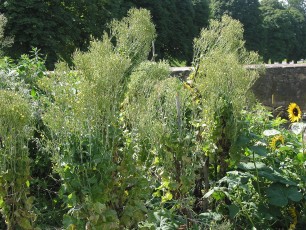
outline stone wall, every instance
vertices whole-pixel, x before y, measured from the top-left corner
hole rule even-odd
[[[306,64],[274,64],[268,65],[268,63],[265,67],[265,73],[263,73],[255,83],[253,87],[253,90],[257,98],[266,106],[275,108],[282,106],[285,110],[290,102],[296,102],[301,108],[306,113]],[[192,67],[174,67],[176,68],[171,68],[172,76],[178,76],[182,78],[186,78],[190,73],[192,71]],[[255,68],[253,67],[246,67],[249,68]]]
[[[262,74],[258,80],[254,83],[253,90],[257,98],[265,105],[272,107],[277,107],[282,106],[286,108],[290,102],[296,102],[301,108],[306,113],[306,64],[274,64],[270,65],[266,65],[265,74]]]

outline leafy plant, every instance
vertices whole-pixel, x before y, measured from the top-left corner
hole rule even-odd
[[[283,226],[294,229],[305,221],[303,218],[305,211],[305,161],[304,154],[300,152],[303,148],[302,147],[301,137],[297,136],[286,129],[278,127],[280,123],[273,120],[266,122],[270,129],[263,130],[249,129],[248,145],[245,149],[245,155],[235,171],[229,171],[226,176],[218,182],[219,186],[214,187],[210,192],[205,195],[207,197],[211,196],[218,200],[225,196],[231,201],[228,203],[219,204],[227,209],[230,217],[234,219],[236,224],[240,226],[252,226],[257,228],[268,227],[275,228]]]
[[[0,178],[1,182],[0,199],[0,209],[4,217],[8,229],[32,229],[35,216],[32,209],[33,199],[34,198],[29,196],[30,192],[30,160],[27,145],[27,141],[33,132],[33,128],[31,124],[31,111],[28,102],[19,95],[13,92],[4,90],[0,90],[1,109],[0,110],[0,141],[1,145],[0,150]]]
[[[203,194],[207,192],[211,184],[210,180],[215,181],[225,176],[227,171],[234,165],[238,163],[243,153],[242,143],[239,138],[242,134],[241,120],[243,119],[242,111],[244,107],[252,107],[253,103],[252,96],[250,89],[258,75],[259,69],[249,70],[245,69],[244,65],[249,64],[258,63],[258,55],[248,51],[244,48],[243,33],[242,25],[237,21],[225,15],[220,21],[212,20],[208,28],[202,30],[200,36],[194,40],[194,59],[193,63],[195,70],[189,77],[188,81],[190,88],[193,92],[196,108],[193,125],[198,128],[197,132],[199,137],[196,143],[201,154],[201,169],[199,190],[198,200],[205,204],[202,208],[205,212],[208,208],[208,201],[202,198]]]
[[[125,146],[123,141],[124,135],[124,130],[120,122],[120,107],[130,72],[141,62],[146,58],[149,52],[151,43],[155,36],[155,30],[148,11],[132,9],[126,18],[112,23],[110,35],[105,34],[102,41],[92,41],[88,53],[76,52],[73,58],[75,66],[75,74],[71,72],[66,74],[58,69],[54,78],[44,78],[40,83],[40,87],[44,89],[49,99],[46,103],[47,107],[43,119],[50,131],[50,135],[46,141],[47,146],[53,154],[54,169],[60,175],[62,182],[60,195],[69,210],[64,217],[64,226],[71,229],[89,227],[94,228],[117,229],[121,226],[131,227],[143,218],[146,211],[143,201],[147,195],[142,188],[147,186],[147,181],[138,167],[133,166],[133,157],[128,150],[129,146]]]

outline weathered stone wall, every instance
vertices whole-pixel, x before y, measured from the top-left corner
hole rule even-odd
[[[296,102],[301,108],[306,113],[306,64],[272,64],[270,65],[265,65],[265,73],[263,73],[255,83],[253,87],[253,91],[260,102],[267,106],[276,108],[282,106],[286,109],[290,102]],[[172,74],[174,76],[178,76],[182,78],[186,78],[190,73],[193,69],[190,67],[179,67],[171,68]]]
[[[306,64],[273,64],[271,65],[266,65],[265,73],[256,81],[253,87],[253,90],[257,98],[265,105],[272,107],[277,107],[282,106],[286,108],[290,102],[296,102],[301,108],[306,113]]]

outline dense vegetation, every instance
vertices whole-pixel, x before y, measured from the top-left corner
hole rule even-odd
[[[14,42],[4,50],[6,55],[16,59],[22,54],[29,53],[33,47],[39,48],[41,53],[45,56],[48,69],[54,68],[54,64],[59,60],[64,60],[72,65],[72,54],[76,49],[87,50],[91,38],[101,39],[105,30],[109,30],[109,24],[112,19],[119,19],[125,16],[130,7],[145,8],[150,10],[154,24],[156,25],[157,35],[155,42],[155,52],[150,54],[151,59],[153,54],[156,60],[168,59],[175,64],[182,63],[190,65],[193,57],[192,51],[193,39],[198,36],[201,28],[208,26],[209,19],[220,19],[223,14],[227,14],[233,18],[239,20],[244,26],[244,38],[246,42],[246,49],[256,51],[263,57],[264,62],[272,61],[295,60],[305,59],[306,47],[306,9],[304,0],[290,0],[286,1],[270,0],[176,0],[145,0],[141,1],[131,0],[93,0],[89,1],[77,0],[73,1],[61,0],[44,1],[40,0],[7,0],[0,3],[0,11],[7,19],[4,36],[10,39],[14,38]]]
[[[208,5],[207,0],[201,0],[197,1],[187,0],[182,1],[172,0],[165,1],[163,0],[149,1],[119,0],[115,1],[111,0],[107,0],[103,1],[99,0],[86,1],[80,0],[75,1],[59,0],[46,1],[40,0],[26,0],[20,1],[12,0],[8,0],[0,5],[0,12],[3,12],[8,20],[6,28],[6,35],[14,38],[14,43],[10,48],[5,51],[7,55],[15,58],[30,51],[32,46],[39,48],[44,55],[47,55],[47,63],[51,68],[58,59],[62,59],[71,62],[71,55],[76,49],[87,50],[91,37],[99,39],[103,36],[104,31],[109,28],[108,24],[110,23],[111,19],[122,18],[131,7],[138,7],[146,8],[151,11],[158,35],[155,44],[155,51],[159,59],[169,56],[191,61],[192,57],[192,40],[199,32],[201,28],[207,25],[208,15]]]
[[[156,37],[156,30],[148,10],[131,9],[123,19],[110,22],[108,29],[99,40],[90,40],[88,51],[76,51],[71,58],[72,67],[66,62],[57,63],[55,71],[49,74],[36,48],[30,55],[22,55],[17,63],[6,57],[0,60],[0,209],[4,222],[2,228],[11,230],[22,229],[148,229],[302,229],[306,222],[306,182],[304,134],[306,126],[298,122],[301,118],[301,112],[297,104],[291,104],[288,110],[292,124],[292,131],[281,126],[288,121],[278,118],[274,119],[253,97],[250,89],[262,68],[247,70],[243,65],[260,63],[258,54],[248,51],[245,47],[242,23],[225,15],[219,20],[211,20],[207,29],[203,29],[194,41],[194,71],[186,83],[170,76],[168,63],[164,61],[148,61],[152,44]]]
[[[246,47],[251,50],[259,51],[265,62],[272,61],[281,61],[287,59],[288,61],[295,60],[304,59],[306,50],[305,40],[306,30],[306,6],[304,0],[290,0],[286,1],[270,0],[264,0],[260,1],[254,0],[249,1],[241,0],[233,0],[229,1],[219,0],[211,0],[212,17],[220,18],[225,13],[238,20],[244,25],[245,31],[244,35],[246,42]]]

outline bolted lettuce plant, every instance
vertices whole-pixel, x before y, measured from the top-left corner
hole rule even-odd
[[[0,194],[0,209],[7,225],[7,229],[11,230],[16,229],[33,229],[33,221],[36,219],[32,209],[33,197],[30,197],[30,162],[27,143],[33,132],[31,108],[27,100],[26,100],[16,93],[14,92],[0,89],[0,94],[0,149],[0,179],[1,183]]]
[[[152,42],[155,37],[155,30],[148,11],[132,9],[124,19],[111,23],[110,34],[105,34],[101,41],[92,41],[88,53],[76,52],[73,57],[75,72],[65,73],[59,69],[52,78],[46,78],[39,83],[46,91],[49,99],[46,113],[42,119],[50,130],[50,137],[46,142],[53,155],[54,169],[60,176],[62,180],[62,188],[60,193],[69,210],[64,219],[64,226],[71,229],[78,228],[82,229],[87,228],[117,229],[124,226],[131,227],[143,218],[146,210],[143,203],[143,197],[147,194],[138,192],[147,179],[143,177],[142,168],[128,167],[133,165],[133,160],[125,150],[125,146],[123,140],[124,130],[120,122],[120,108],[124,95],[131,71],[142,61],[147,58]]]
[[[135,161],[145,167],[146,176],[151,183],[154,190],[153,199],[161,202],[153,210],[165,207],[171,207],[170,213],[178,212],[191,218],[193,215],[192,207],[194,202],[191,195],[193,191],[195,180],[195,172],[198,168],[197,155],[194,150],[195,134],[194,130],[190,124],[192,113],[192,106],[190,102],[191,93],[185,89],[181,81],[176,78],[169,78],[169,65],[163,62],[157,63],[147,62],[142,64],[131,74],[131,80],[128,86],[123,106],[123,118],[129,133],[129,145],[135,149]]]
[[[200,94],[201,98],[201,105],[199,109],[198,117],[205,129],[201,134],[204,138],[215,145],[205,153],[210,157],[204,161],[213,163],[213,174],[215,179],[223,177],[231,164],[238,160],[242,153],[238,143],[239,129],[239,121],[242,117],[241,112],[243,108],[250,105],[252,94],[250,90],[253,83],[258,76],[258,69],[246,69],[245,65],[259,63],[258,54],[245,50],[243,38],[243,28],[240,22],[234,20],[228,16],[223,16],[221,21],[212,20],[208,29],[202,29],[200,36],[194,40],[194,62],[195,70],[190,77],[190,81]]]

